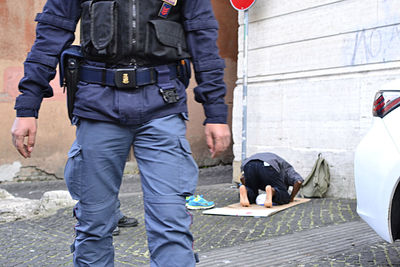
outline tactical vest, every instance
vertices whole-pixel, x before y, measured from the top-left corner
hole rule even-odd
[[[178,0],[175,6],[170,5],[160,0],[97,0],[87,1],[83,0],[81,4],[82,9],[81,22],[81,43],[83,55],[88,59],[112,64],[133,65],[148,65],[165,64],[190,57],[186,43],[185,34],[182,24],[182,19],[181,12],[183,0]]]

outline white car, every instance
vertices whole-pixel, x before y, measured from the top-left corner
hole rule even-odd
[[[391,243],[400,238],[400,186],[399,186],[400,174],[400,80],[396,80],[385,85],[376,94],[373,107],[373,125],[356,149],[354,167],[355,183],[357,199],[357,211],[361,218],[385,240]]]

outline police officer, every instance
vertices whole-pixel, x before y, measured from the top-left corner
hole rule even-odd
[[[34,148],[38,114],[42,99],[53,95],[49,82],[54,76],[61,52],[73,42],[77,21],[81,19],[81,50],[83,57],[79,62],[79,78],[72,111],[72,122],[77,128],[75,141],[68,154],[69,158],[65,170],[65,179],[72,198],[79,200],[74,209],[74,214],[77,219],[75,240],[71,248],[74,253],[74,265],[79,266],[113,266],[114,252],[112,241],[112,232],[118,221],[118,194],[126,158],[132,144],[140,170],[144,200],[145,218],[151,266],[195,266],[195,258],[192,248],[193,238],[189,230],[191,218],[185,207],[185,197],[194,193],[197,181],[198,171],[185,136],[187,115],[186,92],[190,68],[188,64],[189,60],[193,63],[197,85],[194,98],[203,105],[206,117],[204,124],[207,143],[213,158],[227,148],[230,142],[230,133],[227,123],[227,107],[224,102],[225,86],[223,79],[224,61],[219,57],[216,43],[218,26],[209,0],[47,0],[42,13],[37,14],[37,38],[24,64],[24,76],[18,85],[21,94],[17,97],[15,107],[17,114],[12,130],[13,143],[21,155],[26,158],[31,157]]]

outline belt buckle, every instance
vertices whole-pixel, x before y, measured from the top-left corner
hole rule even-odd
[[[136,69],[131,69],[117,69],[115,73],[115,78],[114,76],[116,87],[119,88],[135,88],[137,87],[136,82]]]

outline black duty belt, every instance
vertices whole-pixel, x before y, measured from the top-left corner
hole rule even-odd
[[[158,75],[157,71],[155,67],[127,68],[110,69],[98,67],[87,65],[81,65],[79,70],[80,80],[89,83],[93,83],[100,84],[104,86],[108,86],[115,87],[122,89],[130,89],[135,88],[146,85],[154,84],[158,82]],[[174,79],[178,77],[177,68],[177,64],[171,64],[166,66],[168,66],[170,79]]]

